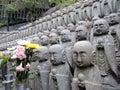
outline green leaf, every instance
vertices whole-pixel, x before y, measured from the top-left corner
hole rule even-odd
[[[10,56],[8,56],[4,57],[4,58],[0,60],[0,69],[2,69],[2,68],[7,61],[10,60]]]

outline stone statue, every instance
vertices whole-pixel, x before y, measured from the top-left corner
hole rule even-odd
[[[49,36],[50,32],[51,31],[45,30],[43,32],[44,35]]]
[[[53,32],[49,34],[49,41],[50,45],[57,44],[59,43],[59,38],[57,34]]]
[[[69,6],[68,9],[68,18],[69,16],[68,20],[70,20],[67,22],[74,24],[75,26],[76,22],[76,10],[73,6]]]
[[[88,32],[87,34],[87,28],[83,25],[79,26],[78,26],[75,31],[76,33],[76,43],[77,41],[88,40],[87,38],[88,34],[87,36]]]
[[[102,16],[109,15],[111,12],[112,14],[112,2],[111,1],[113,0],[101,0],[101,4]]]
[[[120,62],[120,29],[119,31],[120,27],[119,20],[120,18],[117,13],[113,13],[109,15],[108,16],[109,21],[108,19],[110,27],[110,34],[113,36],[115,45],[115,49],[117,64],[119,68]],[[120,69],[119,72],[120,74]],[[119,76],[119,78],[120,78],[120,77]]]
[[[82,17],[82,13],[81,4],[82,3],[78,2],[76,3],[75,3],[76,15],[76,22],[78,22],[82,20],[83,20]]]
[[[42,33],[43,28],[42,23],[42,19],[39,19],[39,25],[38,23],[39,31],[41,31]]]
[[[64,29],[63,31],[62,29],[60,36],[62,44],[61,42],[61,44],[65,49],[66,56],[68,61],[68,65],[69,64],[71,68],[73,68],[72,61],[72,48],[73,44],[71,40],[71,34],[69,30],[68,29]]]
[[[60,35],[60,32],[66,28],[63,26],[58,26],[57,29],[57,34]]]
[[[120,39],[119,32],[120,34],[119,28],[120,30],[119,19],[120,19],[117,13],[113,13],[109,15],[108,16],[108,22],[110,26],[110,33],[113,37],[115,42],[115,47],[117,51],[120,49],[119,47]]]
[[[102,80],[102,83],[104,90],[118,90],[116,89],[118,85],[117,80],[118,75],[117,71],[115,54],[115,50],[114,41],[112,36],[108,34],[109,32],[109,26],[108,22],[104,19],[98,19],[100,20],[96,20],[93,25],[93,42],[92,42],[94,47],[96,50],[97,57],[96,55],[97,60],[97,64],[99,67],[100,72]]]
[[[57,17],[57,26],[62,26],[63,20],[62,15],[64,14],[59,10],[55,12],[57,16],[56,19]]]
[[[51,24],[52,22],[52,28],[57,28],[57,18],[56,20],[57,15],[54,13],[52,13],[52,19]]]
[[[76,33],[75,32],[75,28],[76,28],[74,24],[71,23],[67,25],[67,29],[70,30],[71,34],[71,39],[73,44],[74,44],[76,40],[75,39]]]
[[[86,21],[79,21],[78,23],[77,21],[76,27],[82,25],[86,26]]]
[[[40,42],[42,46],[48,46],[49,44],[49,40],[48,36],[44,35],[43,34],[40,38]]]
[[[68,47],[72,45],[71,39],[70,35],[71,35],[70,31],[67,29],[65,29],[61,31],[60,36],[62,44],[64,47]]]
[[[62,12],[63,14],[63,26],[67,26],[68,22],[69,24],[68,19],[68,12],[67,8],[64,8]]]
[[[41,48],[37,55],[39,57],[39,61],[38,59],[39,63],[37,67],[38,71],[38,75],[36,79],[36,83],[35,81],[36,84],[35,84],[37,88],[37,89],[34,90],[49,90],[49,76],[51,64],[49,60],[49,51],[48,47],[44,46],[41,46]]]
[[[94,49],[90,42],[88,41],[79,41],[75,43],[73,49],[73,62],[75,65],[74,77],[72,81],[72,90],[103,90],[102,87],[101,82],[101,78],[98,66],[95,63],[96,59],[95,58],[95,54]]]
[[[100,4],[99,0],[95,0],[92,6],[92,18],[97,17],[101,17],[102,15],[101,7]]]
[[[42,24],[43,28],[41,29],[46,30],[47,30],[48,26],[47,28],[47,16],[46,16],[42,18]]]
[[[66,56],[65,52],[64,47],[59,44],[55,44],[55,45],[50,46],[49,50],[50,58],[51,64],[52,62],[50,77],[50,83],[49,83],[50,85],[49,90],[71,90],[71,74],[69,65],[68,65]]]
[[[116,12],[120,10],[120,0],[112,0],[113,6],[113,11]]]
[[[92,18],[92,6],[91,8],[92,4],[92,1],[90,0],[84,0],[83,4],[82,5],[82,11],[84,20],[91,20]]]
[[[51,16],[49,15],[46,16],[47,20],[47,26],[48,28],[46,29],[51,30],[52,27],[50,26],[52,25],[51,20]]]

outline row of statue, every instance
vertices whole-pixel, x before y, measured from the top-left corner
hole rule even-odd
[[[118,0],[80,0],[80,2],[78,2],[70,6],[66,7],[61,10],[56,10],[58,11],[54,12],[50,15],[48,15],[35,21],[34,23],[30,23],[18,29],[19,31],[20,32],[16,32],[6,36],[2,37],[1,36],[0,46],[2,50],[2,48],[5,49],[6,47],[13,46],[15,44],[14,40],[31,36],[31,35],[36,34],[41,31],[49,30],[49,31],[54,28],[56,29],[59,26],[67,26],[69,23],[78,24],[78,22],[82,20],[83,22],[83,20],[87,21],[86,20],[90,21],[96,19],[98,17],[102,18],[103,17],[105,16],[106,18],[110,13],[114,13],[118,12],[119,14],[120,10],[120,1]],[[9,46],[6,46],[5,42],[9,42]]]

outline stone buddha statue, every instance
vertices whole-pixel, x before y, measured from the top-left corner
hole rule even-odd
[[[52,25],[51,20],[52,17],[49,15],[46,16],[47,21],[46,22],[47,26],[47,30],[51,30],[52,26],[51,28]]]
[[[62,44],[64,47],[67,47],[72,45],[71,39],[70,35],[71,35],[70,31],[67,29],[65,29],[61,31],[60,36]]]
[[[78,26],[75,31],[76,33],[76,43],[78,41],[87,40],[87,28],[83,25],[79,26]]]
[[[84,0],[82,6],[81,6],[84,20],[91,20],[92,18],[92,0]]]
[[[35,81],[36,85],[35,83],[37,89],[34,90],[49,90],[49,76],[51,64],[49,60],[49,51],[48,47],[44,46],[41,46],[41,48],[37,55],[39,58],[38,62],[39,61],[38,67],[37,65],[38,75],[36,79],[36,83]]]
[[[57,17],[57,26],[62,26],[63,20],[62,15],[64,14],[59,10],[55,12],[57,16],[56,19]]]
[[[67,22],[74,24],[76,24],[76,9],[72,6],[68,6],[68,19],[69,21]]]
[[[67,57],[66,59],[66,54],[63,46],[59,44],[55,44],[55,45],[50,46],[49,51],[51,64],[52,64],[51,68],[50,79],[50,83],[49,83],[50,85],[49,90],[71,90],[71,73],[70,68],[68,64]]]
[[[104,19],[98,19],[100,20],[96,20],[93,25],[93,41],[92,43],[96,51],[97,57],[96,55],[97,64],[99,67],[100,72],[102,79],[103,84],[102,82],[102,84],[104,88],[104,90],[117,90],[118,82],[117,84],[117,79],[118,75],[116,62],[115,53],[115,49],[114,40],[112,36],[110,35],[109,34],[109,26],[108,22]]]
[[[52,26],[52,28],[57,28],[57,18],[55,17],[57,17],[56,13],[52,13],[52,20],[51,18],[52,22],[51,20]]]
[[[49,34],[49,41],[50,45],[57,44],[59,43],[59,38],[57,34],[58,33],[53,32]]]
[[[76,28],[74,24],[71,23],[67,25],[67,29],[70,30],[71,34],[71,39],[73,44],[74,44],[76,40],[75,39],[76,36],[75,29]]]
[[[90,42],[88,41],[79,41],[75,43],[73,47],[73,63],[75,64],[74,77],[72,81],[72,90],[102,90],[101,79],[101,78],[98,66],[94,63],[96,62],[94,49]]]
[[[108,14],[112,13],[112,0],[100,0],[101,5],[102,15],[103,16],[110,15]]]
[[[40,42],[42,46],[48,46],[49,44],[49,40],[48,36],[44,35],[43,34],[40,38]]]
[[[68,12],[67,8],[65,8],[62,10],[63,16],[63,26],[67,26],[68,22],[69,24],[68,19]]]
[[[78,22],[82,20],[82,11],[81,4],[83,3],[80,2],[78,2],[74,4],[74,6],[76,10],[76,22]]]
[[[98,17],[102,17],[101,5],[100,4],[99,0],[95,0],[93,1],[92,10],[92,18]]]

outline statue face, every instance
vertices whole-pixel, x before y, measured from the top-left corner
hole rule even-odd
[[[52,44],[57,44],[59,39],[58,38],[57,34],[55,33],[51,33],[49,36],[49,42]]]
[[[109,26],[107,21],[104,19],[98,19],[100,20],[96,20],[93,25],[94,36],[95,35],[101,35],[108,34],[109,30]]]
[[[91,44],[89,43],[91,42],[85,41],[80,41],[76,43],[75,44],[73,48],[73,60],[76,65],[76,66],[81,67],[87,67],[93,64],[91,63],[93,59],[92,55],[93,49]]]
[[[70,31],[66,29],[64,30],[62,30],[60,35],[61,37],[61,41],[64,42],[70,41]]]
[[[39,58],[39,62],[47,61],[49,58],[49,49],[47,47],[43,46],[41,46],[41,48],[38,54],[37,55]]]
[[[84,26],[78,26],[75,31],[76,31],[76,40],[78,41],[82,40],[86,40],[87,38],[87,28]]]
[[[119,22],[119,18],[118,14],[114,13],[113,13],[108,16],[109,18],[109,24],[112,25],[120,23]]]
[[[46,36],[45,35],[41,36],[41,44],[44,45],[48,45],[48,40],[50,39]]]
[[[50,56],[50,60],[53,65],[56,65],[64,63],[64,59],[65,61],[64,57],[65,55],[64,54],[64,50],[63,46],[62,46],[58,44],[50,46],[49,51]]]

